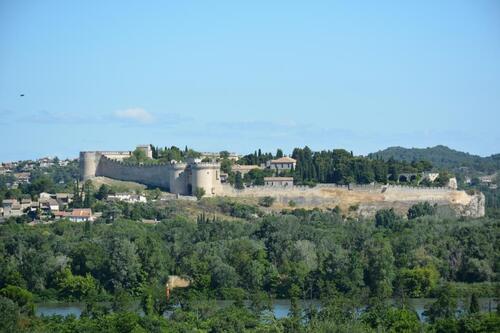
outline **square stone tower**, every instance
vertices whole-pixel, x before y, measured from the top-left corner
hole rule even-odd
[[[152,149],[151,150],[151,145],[147,144],[148,145],[138,145],[136,148],[145,152],[146,156],[151,159],[153,158]]]

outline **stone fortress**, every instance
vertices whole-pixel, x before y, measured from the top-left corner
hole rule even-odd
[[[131,151],[85,151],[80,153],[80,171],[82,180],[87,180],[96,177],[105,177],[118,180],[137,182],[148,186],[161,188],[174,194],[190,196],[195,194],[196,188],[203,188],[206,197],[221,196],[248,198],[260,198],[266,196],[270,196],[276,199],[273,209],[280,209],[287,208],[292,201],[300,208],[333,208],[338,205],[344,211],[354,210],[358,215],[365,216],[373,215],[378,209],[387,208],[392,208],[403,214],[415,203],[426,201],[439,206],[445,206],[451,208],[458,216],[480,217],[485,215],[485,196],[481,193],[468,193],[455,188],[417,187],[394,185],[387,186],[378,184],[345,186],[333,184],[319,184],[314,187],[290,185],[285,186],[275,185],[253,186],[242,189],[236,189],[228,183],[223,183],[219,162],[203,162],[199,159],[189,159],[185,162],[172,161],[168,163],[146,164],[134,164],[128,163],[123,160],[133,155]],[[148,157],[152,158],[152,152],[149,145],[143,145],[136,148],[143,150]]]
[[[130,164],[123,160],[132,156],[132,151],[85,151],[80,153],[80,173],[83,181],[99,176],[119,180],[136,182],[144,184],[149,186],[162,188],[174,194],[185,195],[194,195],[196,188],[202,188],[205,192],[205,196],[213,196],[221,193],[220,168],[220,164],[215,162],[203,162],[199,159],[189,159],[185,162],[172,161],[168,163],[148,164]],[[150,145],[141,145],[136,148],[144,151],[149,158],[153,157]]]

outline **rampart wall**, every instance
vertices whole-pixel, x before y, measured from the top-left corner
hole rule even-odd
[[[157,163],[131,164],[121,159],[131,155],[127,152],[103,151],[86,151],[80,153],[80,174],[83,181],[87,180],[97,176],[101,176],[124,181],[130,181],[144,184],[148,186],[157,187],[167,190],[172,193],[184,195],[190,195],[195,188],[200,187],[204,189],[207,196],[212,196],[220,193],[220,164],[216,163],[203,163],[199,162],[183,163]]]
[[[314,194],[324,196],[321,190],[340,190],[370,193],[413,193],[438,195],[451,193],[456,191],[446,187],[417,187],[398,185],[382,185],[378,184],[356,185],[321,184],[319,184],[313,187],[301,185],[287,186],[268,186],[264,185],[260,186],[250,186],[240,190],[236,189],[228,184],[224,184],[222,194],[229,196],[260,196],[273,195],[282,193],[307,194]]]
[[[134,165],[112,159],[102,155],[97,166],[95,176],[102,176],[118,180],[131,181],[153,186],[160,187],[166,189],[170,189],[170,176],[172,169],[169,164]]]

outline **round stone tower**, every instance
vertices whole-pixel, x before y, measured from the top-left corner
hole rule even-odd
[[[175,194],[188,195],[187,176],[186,171],[187,163],[172,163],[170,167],[169,180],[170,192]]]
[[[191,165],[192,175],[191,180],[192,190],[193,194],[196,188],[201,188],[205,190],[205,196],[211,197],[217,194],[220,190],[221,183],[220,182],[220,163],[196,163]]]
[[[97,169],[101,155],[96,152],[90,152],[80,152],[79,160],[80,174],[81,180],[85,181],[92,178],[96,176]]]

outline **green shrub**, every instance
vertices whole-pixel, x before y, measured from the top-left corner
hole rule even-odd
[[[206,193],[205,189],[198,187],[194,190],[193,195],[194,193],[194,196],[198,199],[196,200],[201,200],[201,199]]]
[[[429,202],[425,202],[417,203],[409,208],[408,213],[407,215],[408,219],[414,219],[418,217],[429,215],[431,216],[435,214],[436,212],[436,207],[437,205],[432,206]]]
[[[265,207],[271,207],[273,204],[275,200],[275,198],[268,196],[266,196],[259,199],[259,205]]]

